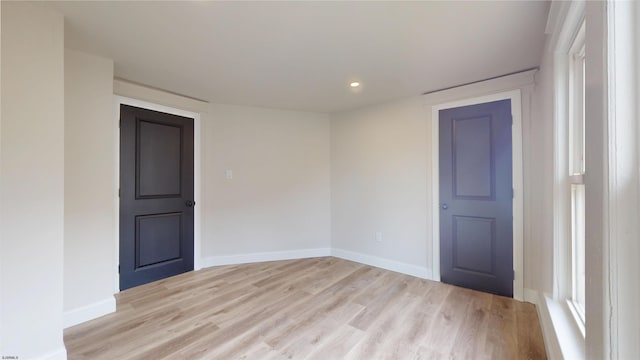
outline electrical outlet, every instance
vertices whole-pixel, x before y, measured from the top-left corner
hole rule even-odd
[[[227,180],[231,180],[233,178],[233,174],[232,170],[227,170],[226,169],[225,176]]]
[[[378,242],[382,242],[382,232],[378,231],[376,232],[375,233],[375,240]]]

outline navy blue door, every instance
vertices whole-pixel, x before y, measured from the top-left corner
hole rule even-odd
[[[443,110],[439,111],[440,191],[440,240],[441,278],[443,282],[509,297],[513,297],[513,247],[512,230],[513,226],[512,209],[512,124],[510,99]]]
[[[121,290],[193,270],[194,202],[194,153],[193,146],[194,132],[193,119],[125,105],[121,105],[120,122],[120,248],[120,286]]]

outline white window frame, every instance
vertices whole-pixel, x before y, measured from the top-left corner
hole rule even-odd
[[[580,79],[573,76],[574,58],[583,54],[585,36],[584,3],[577,2],[571,4],[554,47],[554,191],[553,196],[554,208],[554,261],[553,296],[556,301],[566,304],[566,308],[573,316],[577,328],[584,339],[585,331],[584,311],[573,303],[575,285],[574,280],[574,250],[572,238],[573,221],[572,216],[572,188],[585,183],[582,174],[584,159],[572,155],[577,152],[572,149],[584,146],[584,128],[582,123],[572,122],[569,120],[582,118],[582,104],[577,103],[571,95]]]
[[[569,105],[569,115],[567,119],[569,126],[569,147],[568,151],[569,161],[568,173],[570,185],[570,229],[571,233],[570,254],[570,280],[569,284],[571,288],[569,300],[570,307],[584,335],[585,314],[584,299],[585,276],[584,271],[585,258],[584,254],[585,242],[585,206],[586,192],[584,180],[585,172],[585,125],[584,121],[585,77],[584,69],[585,53],[585,22],[583,21],[569,51],[569,89],[568,93]],[[582,250],[581,255],[577,245],[576,241],[582,241]],[[578,295],[581,280],[582,295]],[[582,297],[582,304],[578,297]]]

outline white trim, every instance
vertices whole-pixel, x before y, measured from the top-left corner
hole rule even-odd
[[[118,267],[119,261],[119,217],[120,203],[118,194],[120,177],[120,155],[119,151],[120,143],[119,127],[120,119],[120,105],[122,104],[134,106],[171,114],[192,118],[194,119],[194,198],[196,205],[194,209],[194,270],[202,269],[201,240],[201,209],[203,204],[201,190],[201,171],[202,167],[201,158],[201,115],[195,112],[178,109],[171,107],[117,95],[114,95],[114,125],[116,133],[115,140],[115,174],[116,184],[114,190],[114,196],[116,204],[115,209],[116,213],[115,220],[115,241],[116,251],[115,255],[116,259],[115,266],[115,293],[120,292]]]
[[[581,313],[581,309],[579,308],[577,303],[573,300],[567,299],[566,303],[572,318],[578,328],[583,339],[585,339],[586,333],[585,322],[584,317],[584,313]]]
[[[638,144],[640,109],[637,102],[640,97],[640,73],[637,66],[640,61],[640,37],[638,33],[640,6],[637,2],[611,1],[607,2],[607,100],[607,131],[608,137],[606,145],[607,190],[603,191],[607,205],[605,239],[608,243],[608,284],[607,315],[608,327],[605,331],[609,357],[613,359],[637,358],[640,351],[638,340],[638,325],[640,321],[640,312],[637,306],[637,300],[640,295],[640,288],[637,277],[640,270],[638,262],[640,230],[638,219],[640,212],[640,148]]]
[[[566,12],[568,7],[566,2],[558,1],[553,1],[550,5],[549,11],[545,28],[545,34],[550,35],[557,34],[562,20],[566,16]]]
[[[436,104],[431,106],[431,133],[432,155],[431,159],[432,183],[432,270],[433,280],[440,281],[440,231],[439,226],[440,220],[439,211],[439,110],[506,99],[511,100],[511,111],[513,120],[512,135],[512,176],[514,193],[513,204],[513,265],[515,273],[513,288],[513,295],[514,299],[522,301],[524,297],[524,240],[523,199],[524,195],[523,186],[523,152],[522,144],[523,140],[522,131],[523,116],[522,95],[521,89],[513,90],[494,94]]]
[[[523,89],[534,84],[534,75],[539,70],[533,69],[514,74],[508,75],[493,79],[449,89],[423,95],[424,102],[427,107],[448,102],[481,96],[493,94],[506,91],[510,91],[518,88]]]
[[[401,262],[386,259],[370,255],[335,248],[331,248],[331,256],[364,264],[392,271],[400,273],[425,279],[431,279],[432,277],[431,271],[427,268]]]
[[[331,248],[317,248],[315,249],[309,249],[267,252],[242,254],[232,255],[216,256],[204,258],[202,262],[204,268],[215,266],[228,265],[263,262],[274,261],[309,258],[320,257],[326,257],[331,255]]]
[[[584,6],[584,4],[574,4],[580,1],[552,1],[550,8],[545,30],[545,34],[550,35],[549,41],[546,42],[545,52],[548,51],[552,52],[563,32],[567,30],[563,28],[567,18],[575,17],[576,13],[576,6]]]
[[[538,295],[536,292],[536,297],[538,297],[537,305],[536,307],[540,324],[544,342],[547,358],[550,360],[563,359],[561,349],[553,325],[547,305],[547,298],[542,294]]]
[[[203,259],[203,268],[215,266],[274,261],[331,256],[364,264],[421,278],[427,279],[431,279],[431,272],[428,268],[386,259],[374,256],[341,249],[331,248],[318,248],[314,249],[309,249],[269,252],[255,253],[208,257]]]
[[[116,302],[114,297],[110,295],[110,297],[100,301],[78,308],[64,312],[63,317],[63,324],[65,329],[72,326],[112,313],[116,311]]]
[[[53,351],[49,352],[37,357],[35,357],[35,360],[67,360],[67,354],[65,346],[63,346]]]
[[[572,315],[567,302],[554,300],[550,295],[540,294],[538,298],[537,309],[548,359],[585,359],[585,339]]]
[[[151,103],[164,105],[172,108],[179,109],[196,113],[203,114],[208,112],[208,102],[192,98],[133,83],[123,79],[116,78],[113,82],[113,90],[114,94]]]
[[[202,191],[202,123],[199,113],[194,119],[194,199],[195,203],[194,212],[194,271],[202,269],[202,216],[204,205]]]

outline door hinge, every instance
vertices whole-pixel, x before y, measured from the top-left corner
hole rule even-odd
[[[119,187],[118,192],[118,197],[122,196],[121,195],[121,190]]]
[[[512,280],[515,280],[515,270],[512,270]]]
[[[120,275],[120,265],[118,265],[118,272]]]
[[[512,199],[516,198],[515,197],[515,191],[512,187]]]

